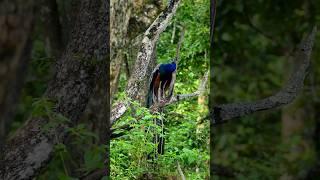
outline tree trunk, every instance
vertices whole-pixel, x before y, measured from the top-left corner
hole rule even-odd
[[[0,150],[5,140],[6,135],[9,131],[10,123],[14,116],[15,108],[19,99],[20,93],[23,86],[25,75],[27,71],[27,66],[30,55],[31,47],[30,35],[32,31],[34,15],[34,5],[33,1],[26,2],[17,0],[10,1],[6,0],[0,3],[0,9],[1,13],[0,18]]]
[[[108,44],[108,27],[109,21],[108,16],[109,10],[107,1],[101,0],[86,0],[81,3],[80,15],[72,32],[72,37],[61,58],[57,61],[56,68],[57,73],[51,82],[44,96],[55,101],[55,112],[61,114],[70,119],[72,125],[76,123],[84,110],[91,95],[95,84],[102,72],[101,69],[107,61],[109,45]],[[65,130],[69,125],[61,124],[52,128],[49,133],[45,133],[41,128],[48,122],[48,118],[44,117],[39,118],[31,117],[22,128],[18,130],[5,146],[3,159],[1,161],[0,177],[4,179],[31,179],[36,176],[39,171],[50,159],[55,144],[63,141],[66,134]]]

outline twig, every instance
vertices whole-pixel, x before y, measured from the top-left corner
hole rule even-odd
[[[205,91],[205,88],[208,80],[209,72],[206,72],[203,78],[202,79],[197,91],[194,92],[189,94],[182,94],[171,97],[173,98],[165,105],[168,105],[179,101],[188,99],[198,96]]]
[[[174,22],[172,35],[171,40],[171,44],[173,44],[175,36],[176,28],[176,22]]]

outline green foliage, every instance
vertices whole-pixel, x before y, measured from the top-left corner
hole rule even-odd
[[[184,170],[187,177],[194,179],[204,179],[207,175],[208,167],[207,163],[209,159],[208,152],[207,137],[208,139],[208,127],[203,128],[207,130],[196,134],[197,125],[194,117],[201,115],[193,112],[193,117],[187,115],[183,117],[185,121],[183,123],[181,117],[177,119],[176,114],[170,115],[171,110],[162,114],[150,114],[149,110],[133,102],[133,105],[127,112],[113,127],[116,129],[124,125],[129,125],[133,128],[125,135],[111,141],[111,168],[112,178],[117,179],[134,179],[139,178],[143,174],[149,173],[154,174],[159,178],[163,178],[171,175],[178,176],[176,162],[178,161]],[[157,145],[153,143],[153,138],[155,134],[165,137],[165,154],[155,158]],[[161,134],[161,127],[154,124],[154,119],[161,119],[164,121],[165,133]],[[184,106],[177,108],[178,112],[190,110],[190,104],[185,104]]]
[[[73,169],[73,172],[78,172],[84,175],[88,174],[94,170],[100,169],[104,167],[105,153],[105,146],[101,145],[100,146],[92,143],[93,138],[97,140],[97,136],[92,132],[83,124],[79,124],[78,126],[66,128],[66,130],[69,134],[69,136],[72,140],[69,148],[65,144],[61,143],[56,144],[54,148],[54,156],[46,169],[41,175],[38,179],[46,179],[50,180],[59,179],[65,180],[78,179],[70,176],[71,168],[77,167],[77,169]],[[79,164],[79,159],[74,159],[75,156],[70,153],[75,152],[74,149],[77,149],[77,153],[81,154],[80,156],[83,160],[81,164]]]
[[[103,147],[94,147],[91,149],[89,149],[85,151],[84,156],[84,171],[89,172],[90,172],[93,170],[100,169],[104,167],[104,158],[105,148]]]
[[[68,124],[70,124],[70,120],[62,115],[58,113],[54,112],[54,102],[46,98],[39,98],[34,101],[33,105],[32,114],[33,117],[44,117],[50,120],[40,129],[45,133],[53,133],[49,130],[63,126],[68,135],[72,140],[69,147],[62,143],[57,143],[54,147],[54,156],[48,167],[44,173],[38,179],[49,179],[71,180],[75,179],[70,176],[70,167],[74,166],[75,161],[71,155],[70,149],[77,148],[79,152],[83,152],[83,162],[77,170],[83,174],[87,174],[94,170],[99,169],[104,167],[105,153],[105,147],[96,145],[92,143],[92,140],[98,141],[97,135],[88,129],[85,124],[79,124],[73,127],[68,127]],[[57,134],[53,136],[57,139],[58,140]]]
[[[142,173],[152,169],[147,156],[153,153],[154,149],[156,148],[156,144],[152,143],[152,140],[154,133],[160,133],[161,128],[153,123],[153,119],[162,118],[158,115],[154,115],[150,114],[146,108],[139,107],[138,103],[133,103],[134,108],[131,108],[127,111],[126,115],[121,118],[114,127],[116,129],[124,125],[129,125],[132,129],[128,134],[124,136],[112,141],[110,146],[111,150],[111,169],[112,177],[116,179],[136,178]],[[132,116],[134,110],[135,114]]]

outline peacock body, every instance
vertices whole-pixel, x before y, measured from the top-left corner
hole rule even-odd
[[[175,61],[173,61],[173,62],[165,64],[159,64],[154,70],[151,75],[150,80],[148,95],[147,100],[147,108],[151,107],[155,102],[161,102],[162,100],[166,100],[170,99],[173,93],[174,85],[176,76],[176,72],[177,66]]]

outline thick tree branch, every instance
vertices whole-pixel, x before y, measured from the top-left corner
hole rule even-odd
[[[305,78],[308,72],[308,69],[310,65],[310,57],[312,50],[316,33],[316,26],[304,41],[303,40],[295,51],[295,55],[294,58],[296,65],[290,78],[286,85],[280,91],[273,95],[269,97],[259,100],[252,102],[235,103],[218,105],[213,108],[213,113],[211,117],[214,124],[219,123],[235,118],[240,117],[259,111],[271,109],[283,106],[292,102],[303,88]]]

